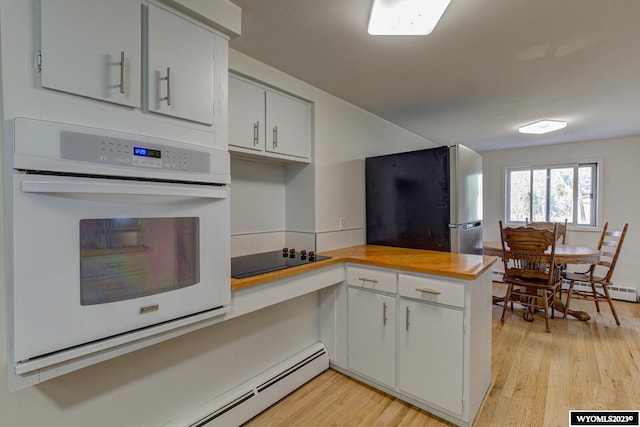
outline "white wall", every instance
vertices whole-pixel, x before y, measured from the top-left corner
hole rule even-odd
[[[432,147],[433,143],[410,132],[314,87],[231,49],[229,55],[230,69],[314,102],[315,112],[315,125],[313,155],[313,165],[287,169],[287,227],[292,231],[317,232],[317,249],[321,251],[364,243],[365,212],[364,187],[364,157]],[[345,218],[347,224],[340,230],[340,218]],[[311,217],[315,219],[310,228],[305,220]]]
[[[0,426],[147,426],[160,426],[280,362],[318,340],[318,323],[317,294],[310,294],[159,344],[14,392],[8,392],[8,312],[6,267],[7,235],[4,225],[0,231],[0,381]],[[104,127],[193,142],[210,143],[213,135],[199,125],[183,124],[178,121],[122,107],[43,89],[39,85],[33,66],[33,55],[36,38],[38,0],[0,0],[1,84],[0,89],[2,110],[0,120],[4,128],[9,120],[17,116],[67,122],[89,126]],[[10,206],[4,198],[4,184],[11,181],[1,174],[3,182],[0,211],[3,221]],[[0,164],[4,165],[4,132],[0,131]]]
[[[232,214],[231,223],[231,235],[280,231],[286,230],[285,211],[285,170],[281,165],[277,165],[235,159],[231,160],[231,210]]]
[[[5,120],[22,117],[110,129],[197,144],[211,146],[222,149],[227,149],[226,102],[220,102],[217,112],[221,121],[214,128],[188,121],[167,119],[161,115],[147,112],[140,108],[135,109],[50,90],[41,90],[40,77],[35,68],[34,55],[40,45],[38,25],[40,0],[0,0],[0,16],[2,20],[0,27],[3,33],[2,56],[4,79],[11,82],[2,87],[4,106]],[[226,101],[226,84],[221,83],[220,98]],[[226,1],[218,0],[215,7],[220,7]]]
[[[596,247],[599,237],[602,223],[608,220],[610,228],[619,229],[624,222],[629,222],[629,228],[614,276],[614,282],[619,286],[640,289],[635,264],[640,255],[640,199],[637,188],[640,178],[640,136],[636,137],[555,145],[542,147],[482,152],[484,180],[484,240],[499,240],[498,221],[504,218],[505,191],[504,172],[505,167],[527,164],[551,164],[567,162],[599,161],[602,190],[600,195],[603,211],[597,229],[583,231],[570,227],[567,238],[569,244],[589,246]]]
[[[310,294],[244,316],[68,374],[19,391],[8,392],[6,369],[6,356],[5,315],[0,322],[0,425],[22,427],[32,426],[157,427],[182,415],[276,364],[317,341],[317,295]]]
[[[158,426],[177,417],[279,362],[318,340],[318,296],[311,294],[56,378],[16,392],[8,392],[7,280],[3,274],[0,278],[0,391],[0,425],[33,426],[37,425],[58,426],[82,425],[103,426]],[[364,218],[362,158],[367,155],[421,148],[432,145],[423,139],[274,69],[242,55],[232,53],[235,68],[254,77],[313,101],[316,107],[315,123],[316,165],[286,168],[283,175],[271,170],[272,183],[261,183],[273,194],[281,213],[282,194],[273,184],[283,179],[295,197],[285,198],[285,222],[296,232],[337,231],[339,216],[346,216],[348,226],[359,232],[343,231],[331,236],[332,245],[347,245],[361,238]],[[201,131],[196,127],[182,126],[173,121],[112,105],[42,89],[33,75],[32,58],[35,35],[37,0],[0,0],[2,40],[2,124],[17,116],[66,121],[88,126],[109,127],[121,126],[128,131],[180,139],[199,138]],[[233,162],[237,172],[231,190],[241,192],[236,200],[242,205],[246,202],[254,213],[261,214],[250,200],[256,170],[237,173],[238,162]],[[256,228],[242,217],[233,221],[237,233],[281,227],[281,220],[262,219]],[[5,262],[6,236],[2,228],[0,236],[2,246],[1,263]],[[281,230],[262,234],[269,239],[281,239]],[[10,207],[3,198],[0,206],[3,212]],[[242,196],[242,188],[248,185],[248,193]]]

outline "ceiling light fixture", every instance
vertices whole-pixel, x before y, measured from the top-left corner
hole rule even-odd
[[[519,130],[520,133],[533,134],[543,134],[565,128],[567,126],[567,122],[554,120],[542,120],[520,127]]]
[[[372,35],[425,35],[430,34],[444,13],[451,0],[373,0],[368,29],[368,33]]]

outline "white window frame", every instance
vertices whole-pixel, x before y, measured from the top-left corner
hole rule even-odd
[[[603,196],[602,187],[603,165],[602,159],[594,160],[593,159],[576,162],[562,162],[551,164],[539,164],[511,166],[505,166],[503,175],[504,183],[504,204],[503,209],[505,222],[510,224],[517,225],[524,224],[526,221],[510,221],[510,204],[511,198],[510,173],[514,171],[529,171],[545,169],[562,168],[573,167],[574,173],[573,202],[574,200],[573,218],[568,218],[568,224],[570,228],[583,230],[594,229],[598,227],[603,217]],[[593,224],[577,224],[579,206],[578,195],[578,171],[580,166],[586,166],[593,165],[596,169],[595,177],[596,181],[594,199],[591,214],[594,219]],[[531,218],[532,201],[530,198],[529,207],[529,218]]]

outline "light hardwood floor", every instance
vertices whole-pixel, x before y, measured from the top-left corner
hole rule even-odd
[[[615,409],[640,410],[640,304],[615,301],[622,325],[617,327],[608,306],[601,308],[601,313],[597,313],[593,304],[585,301],[572,301],[572,309],[587,311],[593,318],[586,322],[560,316],[551,321],[552,333],[545,333],[544,320],[537,314],[534,322],[525,322],[517,312],[507,312],[504,325],[499,324],[503,306],[493,305],[492,387],[476,420],[474,426],[568,426],[570,409],[610,410]],[[330,369],[247,423],[246,427],[271,426],[444,426],[451,424],[366,386]],[[494,295],[504,295],[503,284],[494,283]]]

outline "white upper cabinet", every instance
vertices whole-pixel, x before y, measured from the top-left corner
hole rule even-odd
[[[267,140],[266,147],[266,151],[274,153],[280,153],[302,158],[309,158],[311,127],[311,105],[285,95],[270,91],[266,91],[266,136]]]
[[[141,27],[141,3],[129,0],[42,0],[41,5],[41,62],[42,66],[41,81],[43,87],[109,102],[134,107],[140,107]]]
[[[214,123],[214,91],[215,71],[214,62],[216,34],[197,24],[154,4],[149,3],[148,11],[148,110],[153,112],[210,125]]]
[[[240,147],[249,150],[260,152],[264,150],[265,138],[265,89],[263,88],[230,76],[229,81],[229,144],[233,146]]]
[[[309,163],[311,150],[312,120],[312,104],[252,81],[229,75],[229,150],[241,156],[268,158],[274,161]]]
[[[192,122],[194,127],[203,125],[208,127],[207,131],[226,137],[227,103],[228,39],[209,27],[167,6],[150,1],[138,0],[41,0],[41,84],[46,88],[131,107],[146,112],[156,113]]]

